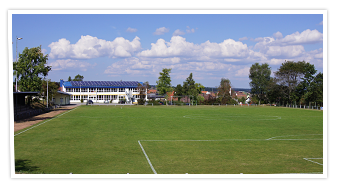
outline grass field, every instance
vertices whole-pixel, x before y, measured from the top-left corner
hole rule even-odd
[[[75,174],[186,174],[266,174],[289,173],[323,173],[323,111],[273,107],[205,106],[180,106],[174,107],[166,106],[81,106],[71,111],[33,128],[28,128],[15,133],[14,142],[16,171],[32,173],[67,174],[71,172]]]

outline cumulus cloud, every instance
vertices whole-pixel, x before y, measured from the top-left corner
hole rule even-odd
[[[274,37],[277,39],[279,39],[283,38],[283,37],[282,33],[278,31],[279,32],[274,33],[273,36]]]
[[[83,71],[87,71],[87,69],[93,67],[97,65],[95,64],[91,64],[87,62],[76,60],[69,59],[65,60],[57,60],[53,62],[49,63],[49,65],[53,68],[51,69],[56,71],[58,70],[73,69],[77,69]]]
[[[132,32],[130,33],[137,32],[137,29],[129,27],[128,28],[126,31],[127,32]]]
[[[144,62],[139,59],[135,57],[130,57],[132,58],[126,58],[117,62],[113,63],[110,67],[109,65],[104,72],[106,74],[115,74],[134,73],[139,73],[141,69],[142,70],[149,70],[154,66],[147,63],[149,62]]]
[[[122,37],[118,37],[112,41],[108,41],[87,35],[88,36],[81,36],[77,43],[73,44],[69,41],[64,38],[58,40],[58,42],[53,42],[48,46],[51,50],[49,57],[53,59],[56,58],[69,58],[84,59],[88,59],[106,56],[111,58],[124,57],[128,57],[132,56],[135,52],[140,50],[141,48],[140,38],[136,36],[132,41],[127,40]]]
[[[220,43],[215,43],[208,41],[199,45],[186,41],[186,39],[180,36],[173,36],[169,42],[167,42],[163,39],[158,39],[156,43],[151,43],[151,50],[145,50],[137,54],[137,56],[150,57],[171,57],[175,56],[192,57],[196,57],[209,59],[212,57],[234,57],[238,58],[247,56],[250,52],[246,44],[230,39],[225,40]]]
[[[163,27],[156,29],[156,31],[152,34],[157,35],[161,35],[166,33],[169,32],[169,29],[165,27]]]

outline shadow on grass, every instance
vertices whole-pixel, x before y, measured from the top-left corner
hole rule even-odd
[[[35,166],[32,166],[31,164],[31,160],[21,159],[16,159],[15,162],[15,171],[18,172],[26,172],[30,173],[31,172],[35,172],[39,171],[39,167]]]

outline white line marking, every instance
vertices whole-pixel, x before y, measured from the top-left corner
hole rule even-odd
[[[154,174],[158,174],[157,173],[153,166],[146,153],[141,143],[140,142],[139,140],[138,142],[148,162]]]
[[[29,130],[39,126],[54,119],[59,117],[62,116],[62,115],[74,110],[78,108],[77,106],[76,108],[75,108],[71,110],[56,116],[50,119],[43,121],[45,122],[40,123],[37,125],[30,127],[31,128],[24,130],[26,131],[21,131],[21,132],[14,135],[15,136],[16,136]]]
[[[189,142],[193,142],[206,141],[204,142],[213,141],[265,141],[284,140],[323,140],[321,139],[275,139],[273,138],[282,137],[298,136],[315,135],[323,135],[321,134],[306,134],[302,135],[293,135],[279,136],[273,137],[266,139],[232,139],[214,140],[138,140],[138,142],[154,174],[158,174],[157,173],[153,166],[144,149],[141,143],[141,141],[146,141],[150,142],[154,141],[165,142],[183,142],[187,141]],[[323,159],[321,158],[305,158],[303,159],[320,165],[323,165],[319,163],[308,159]],[[313,173],[279,173],[282,174],[315,174]],[[322,175],[322,172],[315,172],[317,173],[321,173]]]
[[[324,159],[322,158],[302,158],[305,160],[318,164],[323,166],[323,164],[310,160],[311,159]]]
[[[276,139],[274,138],[282,137],[286,137],[299,136],[314,135],[324,135],[322,134],[304,134],[302,135],[292,135],[278,136],[269,138],[266,140],[307,140],[305,139]],[[321,139],[306,139],[309,140],[323,140]]]

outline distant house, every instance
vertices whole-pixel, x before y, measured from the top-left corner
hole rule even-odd
[[[245,92],[243,91],[237,91],[236,90],[235,95],[238,99],[241,99],[243,96],[246,100],[247,99],[247,95],[249,95]]]
[[[54,104],[59,105],[69,105],[70,103],[71,98],[71,94],[65,92],[59,91],[57,91],[57,93],[53,98],[53,100],[52,100]]]

